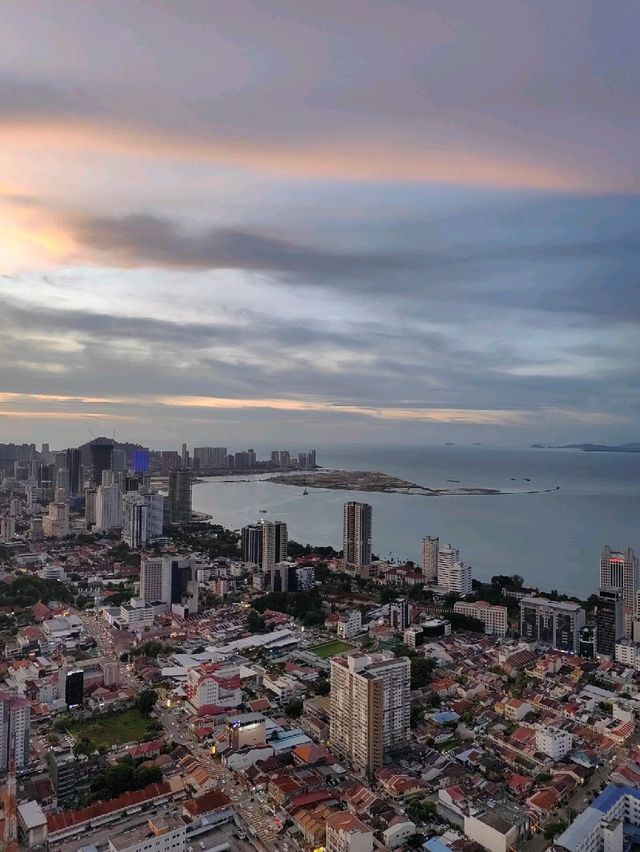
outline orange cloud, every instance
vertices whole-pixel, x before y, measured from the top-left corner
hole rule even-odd
[[[59,121],[53,118],[27,122],[17,120],[2,126],[3,145],[14,145],[18,150],[37,149],[65,154],[76,151],[148,158],[173,158],[212,161],[218,164],[249,168],[268,174],[297,177],[378,181],[418,181],[507,188],[581,192],[612,189],[610,185],[602,185],[596,176],[583,169],[494,154],[480,153],[452,144],[444,148],[429,144],[427,139],[404,143],[396,138],[338,139],[333,147],[324,139],[299,144],[275,143],[238,138],[231,140],[183,135],[175,132],[114,124],[65,117]]]

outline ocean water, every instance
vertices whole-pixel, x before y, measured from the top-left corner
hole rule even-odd
[[[527,584],[585,597],[597,590],[600,550],[605,543],[621,550],[631,546],[640,554],[640,454],[586,453],[580,451],[449,446],[420,447],[318,448],[318,463],[327,468],[383,471],[425,486],[439,488],[464,487],[494,488],[515,493],[492,496],[460,496],[430,497],[316,489],[303,496],[301,488],[267,483],[264,477],[234,477],[232,483],[216,477],[194,486],[193,508],[210,513],[215,522],[236,529],[261,517],[287,521],[290,538],[302,542],[341,548],[342,506],[346,500],[361,500],[373,505],[373,548],[378,557],[419,560],[421,537],[439,534],[441,542],[453,543],[479,579],[488,579],[494,574],[521,574]],[[543,491],[557,486],[561,489],[547,493],[524,493],[529,490]]]

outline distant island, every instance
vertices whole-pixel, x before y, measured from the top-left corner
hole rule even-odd
[[[392,493],[426,496],[471,496],[498,495],[512,493],[538,493],[533,491],[521,492],[506,492],[498,489],[473,487],[469,488],[462,487],[442,489],[433,489],[381,472],[333,470],[320,471],[277,475],[269,478],[267,481],[279,484],[296,486],[302,488],[315,488]]]
[[[587,443],[556,446],[537,444],[532,444],[531,448],[570,449],[577,449],[586,452],[606,452],[629,453],[640,453],[640,442],[632,442],[619,445],[610,445]]]

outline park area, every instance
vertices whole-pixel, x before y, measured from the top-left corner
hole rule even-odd
[[[84,720],[71,722],[68,726],[69,733],[78,741],[83,739],[90,740],[97,747],[109,748],[114,745],[139,741],[152,731],[154,727],[154,720],[144,715],[135,707],[122,712],[100,717],[94,717]]]
[[[310,649],[314,654],[323,659],[331,657],[356,650],[355,646],[349,644],[338,640],[322,644],[314,647]]]

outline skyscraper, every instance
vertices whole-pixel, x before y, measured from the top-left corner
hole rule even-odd
[[[437,582],[439,547],[439,537],[426,536],[422,540],[422,553],[421,566],[423,575],[427,582]]]
[[[168,556],[162,557],[154,557],[146,556],[141,560],[140,583],[140,598],[147,602],[164,602],[169,606],[184,605],[190,614],[198,611],[198,584],[194,577],[194,569],[192,561],[189,557]]]
[[[273,565],[283,561],[287,558],[288,539],[287,526],[285,522],[262,519],[255,524],[249,525],[242,529],[242,555],[243,561],[260,566],[263,570],[267,570]]]
[[[409,741],[410,715],[410,660],[406,657],[396,657],[392,652],[385,651],[374,654],[356,654],[345,657],[335,657],[331,660],[330,723],[330,744],[332,749],[350,760],[356,770],[369,775],[382,766],[385,755],[406,746]]]
[[[66,466],[68,473],[68,485],[70,496],[76,496],[80,494],[83,486],[82,477],[81,452],[76,448],[70,448],[66,450]]]
[[[352,501],[344,504],[343,527],[343,557],[345,565],[357,568],[366,567],[371,564],[372,505]]]
[[[90,449],[92,468],[92,474],[93,482],[97,485],[102,484],[102,474],[103,470],[112,469],[113,445],[114,444],[99,440],[90,444]]]
[[[599,655],[607,656],[613,659],[615,655],[615,645],[624,634],[624,606],[621,592],[617,589],[603,589],[600,592],[596,606],[596,650]]]
[[[0,772],[7,772],[11,753],[11,747],[13,742],[15,756],[16,768],[21,769],[28,765],[30,758],[30,706],[28,701],[21,697],[17,697],[8,692],[0,692]]]
[[[144,547],[149,541],[161,535],[163,528],[163,495],[154,492],[132,491],[123,496],[123,526],[122,537],[123,541],[133,548]]]
[[[438,575],[438,587],[446,591],[446,593],[458,595],[463,597],[472,593],[472,576],[471,567],[460,561],[455,561],[452,565],[446,564],[439,566]]]
[[[600,564],[600,589],[616,589],[621,592],[624,605],[633,609],[636,604],[636,597],[640,583],[640,574],[639,561],[630,547],[625,551],[614,551],[607,545],[602,549]]]
[[[169,472],[169,515],[171,524],[190,524],[192,516],[192,476],[190,470],[178,469],[174,469]]]
[[[101,531],[108,531],[122,528],[123,522],[122,497],[122,492],[120,486],[116,484],[110,485],[101,485],[97,488],[95,508],[96,517],[95,524],[96,528]]]

